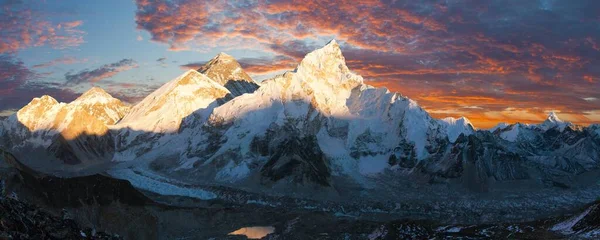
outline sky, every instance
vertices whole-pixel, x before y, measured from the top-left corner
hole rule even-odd
[[[435,118],[467,116],[478,128],[489,128],[500,122],[541,122],[553,110],[564,120],[584,125],[600,122],[600,1],[592,0],[339,0],[272,0],[205,1],[195,0],[114,0],[92,1],[68,0],[0,0],[0,115],[10,114],[27,104],[34,97],[49,95],[60,101],[69,102],[92,86],[99,86],[116,97],[133,104],[163,84],[190,69],[197,68],[220,52],[226,52],[235,57],[255,80],[260,81],[294,68],[304,55],[335,38],[340,44],[349,68],[362,76],[368,84],[389,89],[415,100]]]

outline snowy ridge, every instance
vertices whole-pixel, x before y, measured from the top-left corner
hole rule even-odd
[[[56,165],[46,166],[51,163],[48,159],[40,159],[34,154],[42,154],[50,159],[56,157],[58,161],[68,164],[91,163],[97,161],[108,161],[113,157],[112,152],[114,145],[108,128],[108,124],[113,124],[121,118],[129,108],[120,101],[114,98],[99,88],[93,88],[71,103],[60,103],[50,96],[44,96],[33,99],[30,103],[8,118],[4,123],[7,137],[2,139],[6,148],[18,155],[25,161],[31,164],[47,169],[54,167],[61,168]]]
[[[466,136],[473,134],[475,130],[472,124],[467,118],[463,117],[457,119],[450,117],[446,117],[448,118],[440,119],[440,123],[445,126],[448,138],[449,138],[450,142],[455,142],[458,137],[462,134]]]
[[[65,103],[60,103],[50,96],[45,95],[39,98],[34,98],[31,102],[9,118],[16,128],[16,124],[20,122],[22,124],[30,131],[46,130],[55,128],[55,120],[56,116],[60,110],[67,106]]]
[[[35,98],[27,105],[21,109],[15,114],[9,117],[7,124],[11,128],[16,130],[15,127],[22,124],[29,132],[42,131],[54,131],[61,132],[67,129],[71,125],[73,121],[84,121],[90,117],[102,122],[103,126],[113,124],[122,118],[129,108],[119,100],[113,97],[100,88],[94,87],[82,95],[71,103],[60,103],[53,98],[46,95],[39,98]]]
[[[130,107],[121,102],[120,100],[113,97],[102,89],[98,87],[93,87],[68,105],[73,105],[84,110],[87,110],[88,114],[92,115],[96,117],[107,125],[112,125],[116,123],[128,112]]]
[[[513,142],[515,142],[517,139],[522,128],[529,128],[527,127],[529,126],[518,123],[518,124],[513,125],[506,127],[508,128],[502,129],[504,130],[500,135],[501,138],[508,141]]]
[[[556,129],[560,132],[564,131],[566,127],[574,125],[572,123],[563,121],[559,118],[555,112],[551,112],[548,117],[545,121],[539,124],[525,124],[521,123],[511,124],[510,125],[503,123],[498,124],[497,126],[489,130],[491,132],[498,132],[499,136],[503,139],[512,142],[517,142],[520,138],[524,140],[533,140],[535,133],[542,133],[552,129]]]
[[[111,95],[106,92],[101,88],[97,87],[93,87],[93,88],[82,94],[82,95],[72,102],[72,104],[81,105],[87,105],[104,104],[108,104],[118,100],[118,99],[113,98]]]
[[[428,156],[427,147],[433,140],[446,138],[441,125],[413,101],[382,88],[374,88],[363,83],[362,77],[353,73],[348,69],[338,44],[335,39],[322,48],[307,54],[295,70],[265,81],[256,92],[240,96],[214,109],[210,119],[218,120],[220,126],[228,126],[221,138],[227,140],[209,157],[200,153],[209,143],[206,137],[191,137],[189,149],[197,149],[198,153],[187,154],[189,158],[185,166],[192,166],[194,162],[201,161],[204,165],[215,164],[223,166],[216,175],[219,180],[232,181],[246,177],[253,170],[248,167],[257,160],[251,144],[271,130],[291,124],[300,133],[297,137],[316,136],[319,147],[330,159],[340,159],[332,162],[335,174],[352,174],[362,166],[375,164],[379,166],[376,171],[370,170],[361,171],[369,174],[379,172],[386,169],[390,151],[403,142],[412,143],[418,159],[423,159]],[[343,126],[342,136],[332,136],[329,132],[338,131],[338,126]],[[346,159],[359,158],[359,165],[354,164]],[[199,130],[193,136],[207,136]],[[286,135],[282,138],[293,137],[297,135]],[[363,154],[372,155],[363,158]],[[278,139],[267,139],[272,142]]]
[[[178,131],[180,127],[182,119],[199,109],[211,108],[217,105],[217,100],[226,97],[230,92],[225,88],[212,80],[205,75],[193,70],[188,71],[159,88],[133,107],[129,113],[118,123],[117,128],[127,128],[138,131],[142,131],[152,133],[173,133]]]
[[[566,127],[572,125],[570,122],[565,122],[560,119],[555,112],[551,112],[545,121],[539,125],[537,126],[541,129],[545,131],[556,127],[562,132],[565,128]]]
[[[509,126],[509,124],[502,122],[500,123],[499,123],[495,126],[488,130],[489,131],[493,133],[494,132],[499,129],[504,129]]]

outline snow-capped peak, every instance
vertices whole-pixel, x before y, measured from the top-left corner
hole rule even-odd
[[[45,95],[39,98],[35,98],[29,103],[24,107],[19,110],[16,114],[12,116],[14,122],[18,122],[26,127],[31,131],[39,129],[49,129],[53,126],[54,122],[54,117],[57,112],[65,105],[60,103],[51,96]]]
[[[508,127],[509,125],[510,127],[510,125],[504,122],[500,122],[502,123],[499,123],[495,126],[490,129],[489,128],[489,132],[493,132],[492,133],[499,129],[504,129]]]
[[[476,130],[475,129],[470,121],[465,117],[461,117],[457,119],[452,117],[446,117],[448,118],[440,119],[440,121],[441,125],[446,127],[446,131],[448,138],[451,142],[455,142],[458,137],[462,134],[467,135],[474,134],[472,133]]]
[[[101,88],[99,87],[94,87],[84,93],[74,101],[73,100],[72,104],[104,104],[116,101],[119,101],[113,97]]]
[[[106,125],[110,125],[115,123],[123,117],[129,108],[119,100],[113,97],[100,88],[94,87],[82,95],[74,101],[70,103],[60,103],[55,99],[49,96],[45,95],[39,98],[35,98],[26,106],[19,110],[12,120],[14,127],[22,125],[29,131],[47,131],[54,130],[61,133],[63,137],[73,138],[85,131],[89,133],[106,133]]]
[[[209,78],[205,75],[194,70],[188,70],[183,74],[167,83],[162,86],[133,107],[131,111],[126,115],[118,125],[121,127],[126,127],[137,130],[142,130],[148,132],[174,132],[178,130],[182,119],[197,110],[209,107],[209,105],[216,105],[217,100],[227,97],[230,93],[227,89]]]
[[[564,128],[570,125],[571,125],[571,123],[562,121],[555,112],[550,112],[546,120],[541,124],[538,126],[543,130],[548,130],[555,127],[558,127],[560,131],[564,130]]]
[[[339,45],[335,40],[331,40],[331,41],[321,48],[313,51],[307,54],[301,62],[298,67],[298,69],[304,68],[317,69],[324,71],[327,70],[336,70],[340,69],[344,70],[348,70],[346,65],[345,60]]]
[[[306,55],[294,72],[295,72],[301,75],[307,75],[319,81],[326,81],[329,86],[336,87],[352,88],[363,83],[362,77],[354,74],[348,69],[343,55],[339,45],[335,40],[332,40],[323,47],[313,51]],[[333,76],[339,76],[334,78]]]
[[[31,112],[32,116],[30,117],[36,117],[42,114],[48,109],[53,107],[54,106],[60,104],[57,100],[52,97],[48,95],[43,95],[42,97],[36,98],[35,98],[31,101],[24,107],[20,109],[17,113],[17,115],[23,114],[27,112]]]
[[[195,85],[200,83],[201,82],[212,82],[211,79],[206,78],[206,75],[202,74],[195,70],[187,70],[186,72],[181,75],[177,78],[159,88],[160,90],[164,87],[169,89],[172,90],[178,86],[189,85]]]
[[[204,74],[214,81],[228,89],[234,97],[247,93],[253,93],[259,86],[242,68],[240,64],[231,56],[225,53],[221,52],[200,68],[197,71]]]
[[[109,94],[103,89],[95,86],[93,87],[81,95],[80,98],[84,98],[92,96],[96,96],[113,97]]]
[[[35,105],[40,104],[49,105],[53,105],[58,104],[58,101],[54,98],[48,95],[43,95],[43,96],[38,98],[34,98],[28,105]]]
[[[442,119],[441,120],[451,125],[462,125],[466,126],[468,125],[473,126],[469,119],[465,117],[455,118],[451,117],[447,117]]]
[[[197,70],[197,71],[206,75],[210,78],[224,86],[228,83],[227,82],[232,80],[237,81],[241,81],[254,82],[254,80],[247,74],[243,70],[241,66],[236,59],[229,55],[223,52],[221,52],[210,60]]]
[[[118,99],[113,97],[101,88],[97,87],[94,87],[84,93],[74,101],[67,105],[71,108],[82,108],[81,111],[86,111],[90,116],[94,116],[107,125],[112,125],[119,121],[129,110],[129,106],[126,105]]]
[[[563,121],[559,118],[555,112],[550,112],[549,116],[548,116],[546,121],[548,121],[554,123],[564,123],[564,121]]]
[[[221,52],[215,56],[215,59],[224,60],[234,60],[235,62],[235,58],[232,56],[224,52]]]

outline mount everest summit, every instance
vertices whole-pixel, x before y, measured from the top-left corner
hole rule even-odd
[[[307,54],[294,70],[258,83],[251,79],[232,56],[222,53],[197,70],[190,70],[168,82],[135,105],[129,107],[98,88],[93,88],[71,103],[60,103],[48,96],[37,98],[0,124],[1,147],[12,153],[28,165],[57,173],[100,166],[112,176],[129,180],[134,186],[150,191],[163,193],[169,189],[179,189],[173,183],[206,186],[220,186],[252,192],[279,193],[296,197],[311,197],[317,191],[328,197],[369,195],[363,191],[380,193],[378,197],[394,199],[405,185],[443,183],[473,192],[487,192],[503,189],[508,183],[523,182],[523,188],[588,186],[585,180],[577,180],[579,175],[597,170],[600,159],[600,126],[584,127],[561,121],[554,113],[544,122],[537,125],[518,124],[501,125],[489,131],[476,129],[466,118],[434,119],[414,101],[397,93],[365,84],[362,77],[349,70],[339,46],[334,40],[321,48]],[[200,198],[215,195],[201,192]],[[154,181],[151,185],[143,181]]]

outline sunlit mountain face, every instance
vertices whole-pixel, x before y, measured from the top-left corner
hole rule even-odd
[[[593,1],[216,1],[168,0],[104,1],[100,2],[0,0],[0,238],[35,239],[410,239],[456,238],[599,239],[600,149],[600,3]]]

